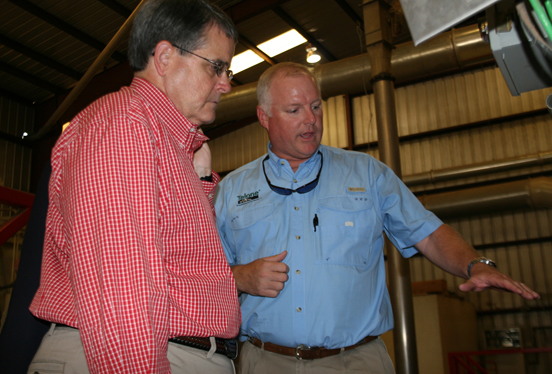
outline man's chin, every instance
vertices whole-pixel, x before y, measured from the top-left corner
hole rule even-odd
[[[201,117],[197,126],[208,125],[214,122],[216,118],[216,116],[214,112],[210,115],[206,114],[206,115]]]

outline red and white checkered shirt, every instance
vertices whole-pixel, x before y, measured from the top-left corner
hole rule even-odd
[[[194,170],[193,154],[207,138],[179,112],[166,96],[146,80],[135,78],[131,85],[100,99],[77,115],[58,141],[52,153],[52,172],[49,189],[49,206],[40,286],[30,308],[33,314],[42,319],[79,328],[89,368],[94,373],[169,373],[170,369],[166,354],[168,339],[174,336],[188,336],[232,338],[238,334],[240,315],[235,282],[223,251],[216,228],[212,199],[219,177],[213,172],[214,183],[201,181]]]

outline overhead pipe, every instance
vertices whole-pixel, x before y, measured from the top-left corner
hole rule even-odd
[[[540,177],[524,180],[462,190],[431,195],[426,195],[418,196],[419,201],[427,208],[441,218],[445,218],[492,213],[509,210],[526,209],[552,208],[552,178],[548,177]]]
[[[440,34],[416,47],[412,42],[400,44],[392,51],[391,60],[391,66],[396,83],[401,83],[467,68],[494,61],[490,46],[483,39],[478,25],[472,25],[458,29],[454,29],[449,32]],[[355,94],[367,91],[371,89],[370,81],[372,77],[368,53],[316,66],[313,71],[319,82],[323,98],[346,94]],[[233,89],[229,94],[223,95],[218,107],[216,120],[213,124],[220,124],[256,115],[255,109],[257,104],[256,93],[256,81]]]
[[[506,171],[526,167],[540,166],[552,163],[552,151],[548,152],[544,152],[522,156],[504,159],[503,160],[474,164],[460,167],[448,168],[437,170],[432,170],[427,172],[408,175],[403,178],[403,182],[410,187],[423,184],[435,183],[462,178],[467,178],[486,174]]]

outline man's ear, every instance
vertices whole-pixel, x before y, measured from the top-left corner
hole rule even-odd
[[[264,127],[268,132],[269,126],[269,117],[265,110],[259,105],[256,109],[257,109],[257,116],[262,127]]]
[[[157,72],[159,76],[164,77],[167,73],[175,56],[178,52],[175,47],[173,47],[171,43],[164,40],[159,42],[156,46],[153,58],[154,58],[154,65]]]

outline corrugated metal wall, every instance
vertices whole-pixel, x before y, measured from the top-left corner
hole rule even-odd
[[[399,135],[411,137],[400,142],[402,173],[407,175],[450,167],[467,165],[552,150],[552,119],[544,111],[545,99],[552,89],[547,89],[525,93],[518,97],[512,97],[498,68],[486,68],[395,89]],[[527,284],[541,294],[542,299],[538,301],[526,301],[514,295],[495,291],[465,294],[456,289],[464,280],[446,274],[422,257],[416,257],[410,260],[413,282],[442,279],[447,280],[449,290],[474,303],[480,316],[481,348],[485,348],[484,330],[518,327],[522,329],[522,340],[525,347],[530,347],[538,341],[550,339],[551,334],[542,332],[552,326],[552,275],[548,271],[552,266],[552,248],[551,233],[552,211],[547,208],[534,211],[518,211],[456,219],[446,221],[458,231],[485,256],[495,259],[502,271]],[[214,168],[218,171],[230,171],[265,153],[267,138],[263,130],[257,123],[213,142]],[[367,144],[363,151],[378,158],[377,146],[367,146],[378,139],[373,94],[351,99],[354,145]],[[347,144],[345,97],[336,97],[324,102],[324,144],[345,148]],[[552,166],[547,165],[415,187],[413,191],[417,192],[480,182],[552,171]],[[425,136],[412,137],[420,133]]]
[[[30,175],[31,149],[0,138],[0,184],[12,188],[28,192],[30,185]],[[9,100],[0,96],[0,131],[14,136],[21,137],[24,131],[30,132],[34,126],[34,109],[28,107]]]
[[[30,148],[0,138],[0,185],[19,190],[29,192],[30,184],[31,162],[32,152]],[[13,136],[21,137],[24,131],[31,132],[34,126],[34,109],[7,99],[0,96],[0,131]],[[15,278],[16,263],[19,256],[24,232],[24,228],[1,246],[0,259],[0,285],[3,286],[11,283]],[[0,225],[18,213],[18,208],[0,204]],[[0,294],[0,311],[4,311],[7,304],[6,296],[11,293],[11,289],[5,289]]]

